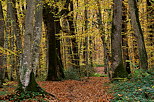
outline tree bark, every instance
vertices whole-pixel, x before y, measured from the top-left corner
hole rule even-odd
[[[60,22],[58,17],[54,17],[57,16],[53,14],[55,13],[56,15],[58,12],[58,8],[50,7],[49,5],[45,4],[44,3],[43,14],[43,18],[46,28],[47,32],[48,46],[48,71],[47,80],[49,81],[53,80],[52,81],[62,80],[60,79],[64,78],[63,67],[61,59],[60,46],[60,39],[59,41],[57,37],[56,39],[56,34],[58,34],[59,33],[61,28],[60,26]],[[52,13],[53,11],[54,13]]]
[[[122,38],[121,34],[122,28],[122,0],[114,0],[113,13],[112,31],[111,36],[111,45],[112,61],[112,69],[111,76],[109,77],[114,78],[120,77],[122,78],[127,77],[127,73],[125,69],[123,64],[122,53]]]
[[[40,0],[36,0],[36,2],[35,7],[36,5],[35,9],[36,7],[35,11],[36,9],[35,14],[35,22],[34,35],[33,40],[34,42],[32,47],[33,51],[32,50],[33,54],[32,53],[33,56],[33,61],[32,66],[34,70],[35,76],[36,74],[36,70],[38,70],[39,66],[40,51],[40,45],[42,33],[42,29],[43,15],[43,6],[42,2],[44,1]]]
[[[3,48],[4,48],[4,28],[5,24],[4,23],[4,19],[2,7],[2,3],[0,0],[0,26],[1,24],[0,31],[0,47]],[[0,51],[0,87],[2,87],[4,79],[4,61],[3,63],[4,59],[4,53],[3,55],[2,51]]]
[[[141,27],[139,20],[138,10],[136,2],[136,0],[128,0],[129,6],[129,10],[131,18],[131,24],[133,28],[135,36],[136,36],[138,48],[139,57],[140,63],[139,67],[142,69],[146,69],[144,70],[148,69],[148,64],[147,60],[148,60],[145,46],[143,33]]]
[[[105,32],[103,27],[104,25],[103,26],[102,16],[100,4],[99,0],[97,0],[98,10],[97,16],[97,20],[99,28],[101,34],[101,38],[103,43],[103,49],[104,53],[103,51],[104,55],[104,66],[105,64],[104,69],[105,73],[108,73],[109,67],[109,63],[108,65],[109,59],[109,57],[107,53],[108,52],[107,45],[105,39]]]
[[[17,79],[19,79],[19,69],[21,65],[20,64],[21,56],[22,50],[21,52],[22,47],[21,40],[20,30],[18,21],[16,8],[15,5],[16,4],[15,0],[8,0],[7,3],[7,20],[8,18],[7,25],[7,35],[10,35],[11,37],[10,42],[11,46],[10,44],[10,50],[12,50],[12,52],[15,48],[16,46],[17,53],[16,57],[15,55],[11,55],[11,61],[12,65],[11,72],[11,80],[13,80],[12,77],[13,68],[16,71]],[[14,44],[15,46],[13,46]]]
[[[154,27],[154,18],[153,20],[154,16],[154,11],[153,13],[154,9],[154,6],[153,8],[154,4],[152,1],[153,0],[147,0],[147,10],[148,14],[147,15],[148,23],[147,27],[148,25],[148,39],[147,39],[149,44],[147,45],[149,46],[153,46],[154,42],[153,38],[154,36],[154,29],[153,31]],[[154,57],[153,51],[150,52],[152,53],[148,53],[149,62],[148,65],[149,63],[149,68],[154,68],[154,60],[151,59]],[[153,50],[152,47],[151,50]]]
[[[68,17],[69,27],[71,35],[74,36],[71,40],[72,40],[72,45],[73,57],[72,61],[73,65],[73,69],[74,68],[79,71],[79,60],[78,49],[78,45],[76,39],[76,38],[75,34],[76,36],[75,31],[75,26],[74,22],[75,24],[73,17],[74,19],[74,15],[72,13],[72,15]],[[73,11],[73,1],[70,1],[70,12]]]
[[[122,33],[122,39],[123,53],[124,67],[125,67],[128,74],[132,73],[131,72],[130,66],[130,62],[128,62],[129,58],[129,54],[128,51],[129,53],[128,48],[128,42],[127,27],[127,8],[125,4],[123,2],[122,6],[123,10],[122,8],[122,31],[123,35]]]
[[[87,33],[87,36],[85,38],[85,45],[84,43],[85,47],[84,56],[85,60],[86,74],[87,77],[89,77],[89,72],[88,74],[89,70],[88,72],[89,68],[90,70],[89,66],[90,68],[89,63],[90,65],[89,60],[89,36]],[[87,0],[84,0],[85,9],[84,12],[84,20],[85,20],[84,24],[85,22],[84,27],[85,32],[88,32],[88,21],[89,23],[88,18],[88,9],[87,4],[88,4]]]
[[[29,91],[40,92],[41,90],[41,89],[38,85],[35,80],[32,63],[33,55],[32,57],[33,52],[32,48],[33,44],[33,37],[34,27],[33,29],[34,23],[34,19],[35,3],[34,5],[35,1],[36,0],[27,0],[27,8],[25,20],[25,30],[24,39],[23,56],[22,65],[20,71],[20,78],[19,87],[19,91],[24,92]]]
[[[14,34],[15,30],[13,28],[14,21],[13,18],[13,6],[12,8],[13,5],[12,0],[7,0],[7,14],[6,29],[7,27],[6,32],[7,45],[7,49],[11,50],[12,52],[14,49],[14,45],[13,47],[14,43]],[[7,67],[7,71],[9,72],[8,77],[9,75],[9,80],[13,81],[11,80],[13,80],[12,76],[12,72],[13,72],[15,66],[14,59],[14,55],[12,54],[8,55],[6,55],[7,57],[7,65],[10,65],[8,66]]]

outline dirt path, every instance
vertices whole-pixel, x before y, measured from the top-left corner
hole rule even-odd
[[[107,91],[109,87],[102,84],[109,82],[108,78],[106,77],[91,77],[91,78],[83,80],[83,81],[68,80],[64,81],[56,82],[47,82],[49,81],[43,82],[39,82],[39,85],[43,88],[48,92],[56,96],[59,100],[59,102],[110,102],[108,101],[112,98],[111,96]]]

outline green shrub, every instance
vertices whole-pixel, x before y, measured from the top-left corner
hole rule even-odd
[[[80,80],[80,78],[94,76],[95,72],[95,70],[91,67],[89,65],[87,69],[86,66],[80,66],[80,69],[78,70],[74,68],[70,68],[64,71],[66,81],[68,79],[76,80]]]
[[[93,67],[104,67],[106,65],[102,64],[93,64]]]
[[[92,76],[95,72],[94,68],[90,65],[86,66],[87,65],[84,65],[80,66],[80,77],[88,77]]]
[[[134,70],[132,74],[130,76],[131,79],[129,81],[123,82],[116,82],[112,83],[114,84],[114,99],[111,100],[111,102],[154,102],[154,76],[145,71],[141,69],[137,69],[135,70]]]
[[[92,77],[107,77],[107,75],[98,73],[95,73],[90,76]]]
[[[64,71],[65,77],[66,80],[70,79],[73,80],[80,80],[80,78],[79,71],[78,71],[75,69],[69,68],[71,69],[68,69]]]

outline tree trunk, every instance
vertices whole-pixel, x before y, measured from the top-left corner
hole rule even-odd
[[[72,45],[73,57],[72,61],[73,65],[73,69],[74,68],[79,71],[79,60],[78,49],[78,45],[76,40],[75,31],[75,27],[74,22],[75,24],[73,17],[74,19],[74,15],[72,13],[72,15],[68,17],[69,27],[71,35],[74,36],[71,40],[72,40]],[[70,1],[70,12],[73,11],[73,1]]]
[[[136,0],[128,0],[129,6],[129,10],[131,18],[131,22],[134,32],[135,35],[137,39],[138,51],[139,55],[140,65],[139,65],[141,69],[146,69],[144,70],[148,69],[148,64],[147,60],[148,60],[145,46],[143,33],[141,27],[139,20],[138,10],[136,2]]]
[[[10,50],[13,50],[11,51],[15,50],[15,48],[16,46],[17,54],[16,56],[11,55],[11,66],[12,64],[11,69],[11,80],[13,80],[12,77],[12,72],[15,70],[16,71],[17,79],[19,79],[19,69],[21,65],[20,66],[21,55],[21,51],[22,53],[21,48],[22,48],[21,39],[20,30],[18,22],[17,13],[15,5],[16,4],[15,0],[8,0],[7,3],[7,19],[10,21],[7,21],[7,35],[11,34],[9,35],[11,36],[10,43]]]
[[[20,71],[20,77],[19,88],[21,92],[32,91],[36,92],[40,92],[41,90],[41,89],[38,85],[35,80],[32,64],[33,55],[32,57],[33,51],[32,53],[33,49],[32,50],[33,42],[33,36],[34,28],[33,30],[34,23],[34,19],[35,3],[34,5],[35,0],[27,0],[27,8],[25,20],[25,30],[24,39],[23,56],[22,65]]]
[[[7,3],[7,16],[6,29],[7,27],[6,32],[7,45],[7,49],[11,50],[12,52],[14,49],[13,45],[14,43],[14,31],[13,26],[14,22],[13,17],[13,6],[12,8],[13,4],[12,6],[12,0],[8,0]],[[10,65],[8,66],[7,66],[7,70],[9,73],[8,77],[9,75],[9,80],[13,81],[11,80],[13,80],[12,75],[13,70],[15,66],[14,67],[14,62],[13,58],[14,60],[14,55],[12,54],[8,55],[7,53],[6,57],[7,55],[7,65]]]
[[[97,16],[97,20],[99,28],[101,34],[101,38],[103,43],[103,49],[104,53],[103,51],[104,55],[104,66],[105,64],[104,69],[105,73],[108,73],[109,65],[108,66],[109,57],[107,53],[108,52],[107,45],[105,39],[105,32],[103,27],[104,27],[102,19],[102,16],[100,4],[99,0],[97,0],[98,11]]]
[[[86,37],[85,38],[85,42],[84,43],[85,47],[84,51],[85,49],[84,54],[85,63],[86,71],[86,76],[89,77],[89,71],[92,67],[91,63],[90,62],[90,54],[89,47],[90,43],[89,45],[89,40],[90,38],[88,32],[87,34],[89,27],[88,29],[89,25],[88,27],[89,22],[88,19],[89,18],[88,15],[89,17],[88,12],[88,5],[87,7],[88,1],[86,0],[84,0],[85,9],[84,12],[84,21],[85,19],[84,25],[84,29],[85,33],[87,33]]]
[[[32,53],[33,57],[33,61],[32,66],[34,70],[35,76],[36,74],[36,70],[38,70],[39,66],[40,51],[40,45],[42,32],[42,28],[43,16],[43,6],[42,2],[44,1],[40,0],[36,0],[36,5],[35,3],[36,8],[35,17],[35,22],[34,35],[33,40],[34,42],[32,47],[33,51],[32,50],[33,54]]]
[[[14,7],[13,10],[14,14],[13,12],[14,16],[13,17],[15,22],[14,29],[15,29],[15,33],[16,41],[15,41],[17,53],[16,60],[15,65],[16,63],[16,71],[17,78],[18,82],[20,79],[19,70],[21,66],[22,58],[22,52],[23,54],[22,47],[22,40],[21,36],[22,38],[21,33],[18,20],[16,7]],[[12,0],[14,5],[15,5],[15,2],[17,1],[13,0]]]
[[[148,18],[147,16],[148,20],[148,25],[147,23],[148,29],[148,39],[147,39],[149,44],[147,45],[149,46],[153,46],[154,42],[153,38],[154,36],[154,29],[153,31],[154,27],[154,18],[153,20],[154,16],[154,11],[153,13],[154,9],[154,3],[152,3],[152,0],[147,0],[147,8],[148,16],[147,14]],[[149,57],[148,61],[149,59],[148,65],[149,63],[149,68],[154,68],[154,60],[151,59],[154,58],[154,53],[153,55],[154,52],[152,51],[150,53],[148,53],[148,59]],[[151,48],[151,50],[154,50],[152,48]]]
[[[129,55],[128,51],[129,53],[128,48],[128,38],[127,31],[128,33],[127,28],[127,8],[125,4],[123,2],[122,6],[123,10],[122,15],[122,31],[123,35],[122,33],[122,39],[123,53],[124,67],[125,67],[128,74],[132,73],[131,72],[130,67],[130,62],[128,62],[129,59]]]
[[[68,13],[73,11],[73,1],[68,0],[67,4],[68,3],[66,7],[65,5],[65,9],[67,13],[66,12],[63,16],[63,19],[61,19],[61,23],[62,31],[66,33],[70,36],[70,35],[74,37],[72,38],[66,38],[67,44],[70,44],[70,46],[66,48],[70,50],[68,50],[68,55],[65,57],[68,57],[71,62],[70,66],[69,67],[69,68],[73,68],[79,72],[79,60],[78,49],[78,45],[76,41],[75,26],[74,17],[74,13],[70,14],[72,15],[67,15]],[[70,4],[70,8],[69,10],[69,6]],[[72,47],[71,45],[72,43]]]
[[[56,39],[56,34],[59,33],[61,28],[60,27],[60,22],[58,17],[55,17],[54,13],[55,13],[55,15],[58,11],[56,10],[59,8],[50,7],[49,5],[45,4],[43,10],[43,18],[46,28],[47,32],[48,46],[48,72],[47,79],[48,81],[53,80],[51,81],[62,80],[60,79],[64,78],[63,68],[61,59],[60,50],[60,41],[59,41],[57,37]],[[55,12],[53,13],[51,12]]]
[[[4,46],[4,25],[5,27],[4,20],[4,16],[3,15],[2,4],[0,0],[0,26],[1,24],[0,31],[0,46],[3,50]],[[3,60],[4,62],[4,57],[2,51],[0,51],[0,87],[2,87],[4,79],[4,65]]]
[[[120,77],[122,78],[127,77],[127,73],[124,67],[122,57],[122,38],[121,34],[122,28],[122,0],[114,0],[113,13],[112,31],[111,36],[111,46],[112,52],[111,50],[112,54],[112,67],[111,78],[115,78]]]

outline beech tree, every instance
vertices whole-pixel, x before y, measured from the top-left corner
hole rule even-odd
[[[40,51],[40,45],[42,33],[42,29],[43,15],[43,4],[42,0],[36,0],[35,7],[35,24],[34,33],[33,37],[34,35],[33,40],[34,42],[32,47],[33,51],[32,50],[33,54],[33,57],[32,55],[33,59],[33,63],[32,63],[34,70],[35,76],[37,74],[36,71],[37,69],[38,71],[39,65]]]
[[[12,29],[13,27],[14,19],[13,21],[12,12],[13,14],[12,4],[11,0],[7,0],[7,14],[6,29],[6,34],[7,38],[6,36],[7,41],[6,39],[7,43],[7,49],[12,50],[14,49],[13,45],[14,41],[14,29]],[[8,62],[7,65],[9,65],[10,63],[11,66],[7,66],[8,69],[8,67],[12,70],[10,70],[10,74],[8,75],[10,80],[13,81],[12,73],[14,69],[15,66],[13,65],[15,65],[14,62],[13,58],[14,60],[14,56],[12,53],[11,55],[7,55],[7,58],[10,59],[6,62]]]
[[[0,48],[3,49],[4,47],[4,25],[5,27],[4,22],[4,16],[3,15],[2,4],[0,0],[0,26],[1,24],[0,31]],[[0,49],[0,86],[1,88],[4,80],[4,62],[3,64],[4,59],[4,55],[2,51]]]
[[[135,36],[137,41],[138,51],[140,63],[139,66],[141,69],[148,69],[148,64],[147,60],[148,60],[145,46],[143,33],[141,27],[139,19],[137,4],[136,0],[128,0],[129,5],[129,9],[131,21],[131,24],[134,31]]]
[[[101,37],[103,45],[103,49],[104,53],[103,51],[104,55],[104,63],[105,67],[104,65],[105,71],[105,73],[108,73],[109,67],[109,63],[108,65],[109,59],[109,57],[107,53],[108,52],[107,45],[105,39],[105,34],[104,25],[102,20],[102,16],[100,4],[99,0],[96,0],[98,8],[97,19],[98,24],[101,35]]]
[[[75,69],[79,70],[79,61],[78,48],[78,43],[77,43],[75,35],[76,35],[75,30],[76,26],[75,23],[76,23],[73,18],[74,18],[74,14],[72,13],[72,15],[70,16],[68,16],[69,27],[70,31],[69,33],[73,36],[75,36],[71,39],[72,43],[73,56],[72,60],[73,66],[73,68],[77,68]],[[73,10],[73,8],[74,4],[73,6],[73,1],[70,0],[70,12],[73,12],[74,8]]]
[[[75,33],[76,27],[76,21],[74,21],[74,8],[73,1],[69,0],[66,1],[68,1],[66,5],[65,3],[65,12],[61,18],[61,27],[63,32],[70,36],[74,36],[71,38],[66,38],[67,40],[66,39],[67,43],[69,40],[69,44],[71,45],[72,42],[72,46],[70,46],[67,48],[69,49],[68,53],[70,57],[69,58],[71,62],[72,63],[68,66],[71,67],[72,67],[78,70],[79,70],[79,61],[78,48],[78,44],[76,40],[76,31]],[[71,12],[71,13],[69,16],[68,13]]]
[[[123,35],[122,33],[122,39],[123,53],[124,66],[126,69],[126,70],[128,73],[129,75],[131,72],[130,67],[130,63],[127,61],[131,59],[129,57],[128,44],[128,38],[127,29],[128,31],[127,24],[127,16],[128,18],[127,12],[128,10],[125,4],[123,2],[122,5],[122,31]]]
[[[69,12],[64,9],[63,8],[60,12],[59,9],[56,5],[55,7],[53,6],[49,6],[48,4],[44,4],[43,13],[43,18],[45,25],[47,34],[48,44],[48,71],[47,80],[49,81],[53,80],[51,81],[62,80],[60,79],[64,78],[63,66],[61,58],[60,45],[60,41],[59,36],[55,35],[59,33],[60,33],[61,28],[60,23],[60,17],[67,12]],[[65,5],[68,5],[68,1],[70,0],[66,0]],[[59,2],[55,0],[54,2]]]
[[[35,53],[33,51],[33,45],[35,41],[33,41],[34,35],[33,37],[34,31],[34,19],[35,15],[34,17],[35,12],[34,14],[35,8],[35,0],[29,0],[25,1],[27,2],[27,8],[25,20],[25,28],[24,41],[23,54],[22,65],[20,69],[20,79],[19,86],[18,90],[22,92],[31,91],[40,92],[42,90],[38,85],[35,80],[34,71],[33,73],[34,67],[32,66],[33,62],[33,55],[31,54]]]
[[[7,43],[7,48],[13,51],[15,48],[14,44],[15,46],[16,44],[17,54],[18,55],[11,55],[10,60],[10,62],[8,62],[12,65],[11,68],[11,72],[10,79],[13,80],[13,75],[12,77],[13,70],[15,70],[17,75],[18,76],[16,76],[18,80],[19,78],[19,69],[21,65],[20,66],[21,56],[22,48],[20,31],[17,15],[17,11],[15,5],[16,5],[16,1],[14,0],[8,0],[7,3],[7,18],[6,25],[7,25],[6,29],[7,27],[6,32],[6,36],[9,37],[10,35],[10,38],[5,38],[7,39],[5,43]],[[8,45],[8,40],[11,43],[9,44]]]
[[[112,72],[109,74],[111,74],[111,78],[123,77],[121,78],[127,77],[127,73],[125,68],[124,68],[122,56],[122,38],[121,34],[122,30],[122,0],[114,0],[113,3],[114,1],[113,12],[113,17],[112,26],[111,41],[111,45],[112,61]]]

